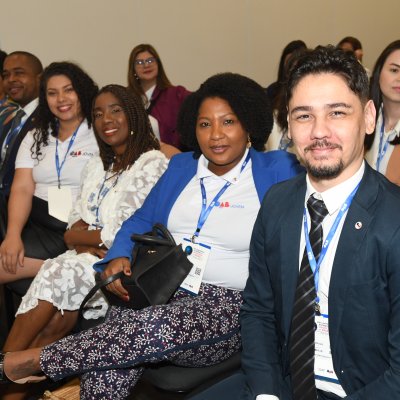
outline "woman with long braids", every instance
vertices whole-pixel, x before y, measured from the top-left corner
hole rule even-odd
[[[49,65],[42,73],[40,84],[37,128],[27,134],[20,146],[16,161],[16,169],[8,205],[8,221],[6,235],[0,247],[0,284],[35,276],[44,259],[55,257],[67,250],[63,237],[69,212],[79,192],[80,177],[82,170],[90,158],[98,153],[98,147],[92,128],[91,105],[98,88],[91,78],[78,66],[69,62],[56,62]]]
[[[382,52],[376,62],[372,74],[370,85],[370,94],[375,106],[376,110],[379,110],[376,117],[376,128],[374,136],[370,135],[373,140],[372,146],[367,140],[366,147],[370,148],[366,154],[366,159],[372,167],[386,176],[389,180],[400,186],[400,40],[396,40],[388,45]]]
[[[8,351],[18,350],[48,344],[66,335],[75,325],[79,307],[84,297],[95,283],[92,265],[104,257],[123,221],[129,217],[143,202],[147,195],[167,166],[167,159],[159,150],[159,143],[150,130],[148,119],[140,98],[132,94],[124,87],[117,85],[109,85],[102,88],[94,100],[93,111],[94,130],[100,150],[100,156],[93,157],[83,170],[80,194],[69,217],[68,229],[65,234],[65,240],[70,250],[55,258],[46,260],[33,281],[18,310],[16,319],[4,347]],[[99,292],[90,302],[84,314],[87,319],[96,319],[105,315],[108,305]]]

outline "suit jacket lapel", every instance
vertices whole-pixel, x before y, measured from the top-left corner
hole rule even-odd
[[[282,251],[281,249],[282,297],[283,321],[284,332],[289,334],[292,316],[292,312],[299,271],[299,260],[300,242],[304,204],[305,199],[306,187],[305,174],[295,181],[295,189],[292,196],[287,199],[287,211],[282,221],[281,232],[284,242]]]
[[[372,218],[372,214],[369,208],[375,203],[378,192],[378,186],[374,175],[371,171],[371,168],[366,164],[364,175],[359,188],[352,202],[345,220],[338,244],[332,269],[329,290],[329,326],[331,346],[333,358],[339,362],[341,356],[336,345],[343,312],[345,306],[344,301],[347,288],[350,282],[350,275],[353,262],[353,258],[358,256],[360,247],[365,237]]]

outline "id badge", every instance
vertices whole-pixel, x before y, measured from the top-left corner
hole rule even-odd
[[[315,335],[315,378],[321,380],[334,383],[339,384],[338,379],[333,367],[333,363],[331,353],[330,341],[329,336],[329,320],[328,315],[321,314],[323,315],[315,315],[315,322],[316,326]]]
[[[59,187],[57,186],[53,186],[48,188],[48,205],[49,215],[50,215],[64,222],[68,222],[69,213],[72,207],[72,195],[70,187],[66,186]]]
[[[190,262],[192,262],[193,266],[191,270],[181,285],[180,288],[184,289],[192,294],[197,295],[199,291],[205,269],[211,249],[211,247],[201,243],[192,243],[188,238],[184,238],[182,242],[182,248],[186,253]]]

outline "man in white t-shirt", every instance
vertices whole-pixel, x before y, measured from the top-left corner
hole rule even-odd
[[[400,219],[400,189],[367,165],[363,157],[364,135],[374,133],[376,111],[368,93],[368,78],[364,69],[352,56],[330,46],[319,48],[301,57],[289,76],[287,88],[289,133],[308,173],[273,186],[265,197],[253,231],[250,253],[249,277],[244,292],[244,302],[241,313],[242,353],[242,371],[193,399],[310,400],[335,400],[343,398],[351,400],[383,400],[400,398]]]

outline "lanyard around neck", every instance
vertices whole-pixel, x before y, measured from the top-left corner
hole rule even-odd
[[[95,208],[95,214],[96,220],[95,225],[96,229],[102,229],[103,226],[100,225],[100,217],[99,213],[100,207],[104,199],[112,188],[114,188],[117,184],[120,176],[122,172],[122,170],[108,177],[108,171],[106,171],[103,181],[98,193],[97,200],[97,204]],[[106,187],[105,185],[107,181],[111,179],[116,176],[116,178],[111,187]],[[112,171],[113,165],[112,163],[110,170]]]
[[[61,186],[61,178],[60,180],[61,175],[61,171],[63,167],[67,157],[72,147],[76,137],[81,124],[76,128],[76,129],[71,137],[71,138],[68,145],[67,151],[65,152],[63,160],[61,164],[60,163],[58,151],[58,141],[59,143],[58,136],[58,131],[57,134],[56,142],[55,161],[57,174],[58,182],[58,188],[62,187]]]
[[[207,197],[205,187],[203,182],[204,178],[200,178],[200,182],[202,198],[202,207],[200,215],[198,221],[196,230],[192,236],[191,240],[194,244],[196,238],[198,238],[200,232],[203,226],[212,210],[215,206],[222,195],[232,183],[227,181],[211,202],[207,208]],[[242,165],[240,171],[240,175],[250,159],[250,153],[249,151]]]
[[[307,255],[309,262],[311,268],[314,276],[315,289],[317,296],[316,302],[319,303],[318,289],[319,287],[319,275],[320,267],[325,256],[327,252],[329,246],[337,230],[339,224],[341,220],[350,206],[353,199],[358,189],[359,183],[355,188],[350,194],[341,207],[337,216],[323,244],[319,258],[317,263],[314,255],[310,241],[309,236],[309,232],[307,220],[307,216],[306,207],[304,209],[303,219],[304,225],[304,233],[306,244]]]

